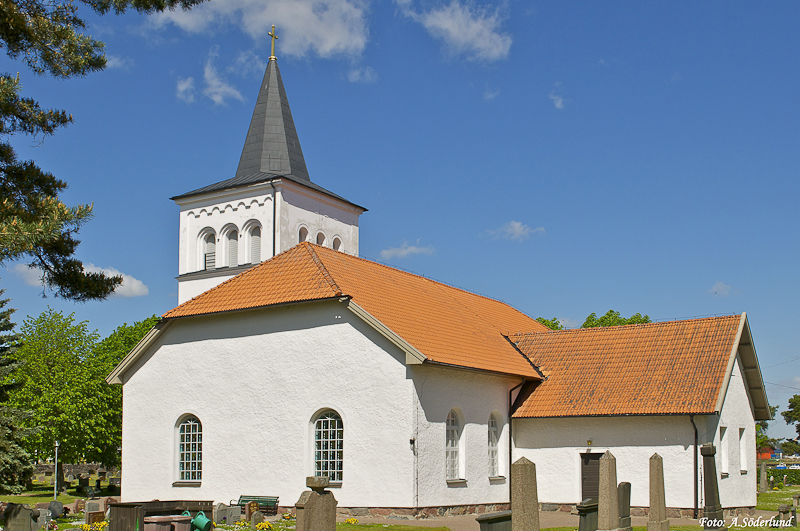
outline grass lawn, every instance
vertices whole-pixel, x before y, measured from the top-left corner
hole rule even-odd
[[[792,505],[793,501],[792,497],[796,494],[800,494],[800,486],[790,486],[779,490],[775,490],[758,494],[756,509],[762,510],[777,511],[779,505],[783,504]]]
[[[53,501],[53,485],[40,485],[34,484],[33,490],[24,492],[19,495],[0,495],[0,501],[31,505],[33,507],[37,503]],[[68,495],[59,494],[58,500],[66,505],[71,503],[78,498],[74,489],[68,489]]]

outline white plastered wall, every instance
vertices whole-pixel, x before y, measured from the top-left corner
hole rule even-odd
[[[410,444],[415,396],[404,362],[405,355],[338,302],[317,302],[260,310],[176,320],[124,378],[122,467],[125,471],[122,501],[161,499],[196,499],[227,503],[243,494],[279,496],[281,505],[293,505],[305,489],[305,477],[313,474],[312,417],[323,408],[332,408],[342,416],[344,427],[344,477],[341,487],[332,490],[341,507],[366,506],[413,507],[413,452]],[[200,487],[172,487],[177,478],[176,423],[187,412],[197,416],[203,427],[203,479]]]
[[[509,502],[508,463],[508,421],[507,417],[508,391],[521,380],[479,372],[449,368],[413,365],[412,370],[417,396],[416,438],[418,461],[417,479],[418,507],[502,503]],[[462,477],[467,481],[447,484],[445,462],[446,420],[451,409],[457,409],[461,422],[460,452]],[[500,474],[506,478],[490,480],[488,460],[488,421],[494,411],[501,428],[499,447]]]

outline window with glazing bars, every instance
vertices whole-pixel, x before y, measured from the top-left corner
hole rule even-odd
[[[498,442],[499,438],[499,429],[497,419],[493,413],[490,417],[488,427],[488,453],[489,475],[491,477],[499,476]]]
[[[343,477],[343,424],[339,415],[332,410],[321,415],[315,422],[315,476],[327,476],[331,482],[341,482]]]
[[[460,426],[458,416],[456,412],[451,410],[447,417],[446,436],[446,479],[459,479],[459,446]]]
[[[202,426],[200,422],[196,417],[190,416],[185,419],[180,425],[179,430],[179,479],[182,481],[201,481],[202,477]]]

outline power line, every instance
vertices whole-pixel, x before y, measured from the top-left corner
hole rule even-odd
[[[800,391],[800,388],[783,385],[770,382],[764,382],[764,383],[772,385],[786,388]]]
[[[798,357],[787,361],[775,364],[768,366],[762,368],[764,369],[769,368],[785,364],[795,361],[800,360],[800,357]]]

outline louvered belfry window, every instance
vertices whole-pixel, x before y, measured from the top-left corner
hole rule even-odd
[[[261,259],[261,227],[254,227],[251,231],[251,263],[255,264],[260,263]]]
[[[497,420],[494,414],[491,414],[489,419],[488,430],[488,452],[489,474],[490,477],[494,477],[499,476],[499,460],[498,456],[499,442],[499,428]]]
[[[335,411],[329,411],[322,414],[315,422],[315,476],[327,476],[331,482],[341,482],[343,475],[343,424],[340,416]]]
[[[207,270],[215,269],[215,260],[216,256],[215,241],[215,237],[213,234],[209,234],[209,235],[205,237],[204,244],[205,247],[204,252],[204,269]]]
[[[238,232],[234,229],[228,232],[228,263],[229,267],[234,267],[238,266]]]
[[[457,413],[452,409],[447,417],[446,434],[446,479],[450,480],[459,479],[459,449],[460,425]]]
[[[202,426],[199,420],[193,416],[189,416],[180,424],[179,431],[179,479],[182,481],[201,481],[202,477]]]

